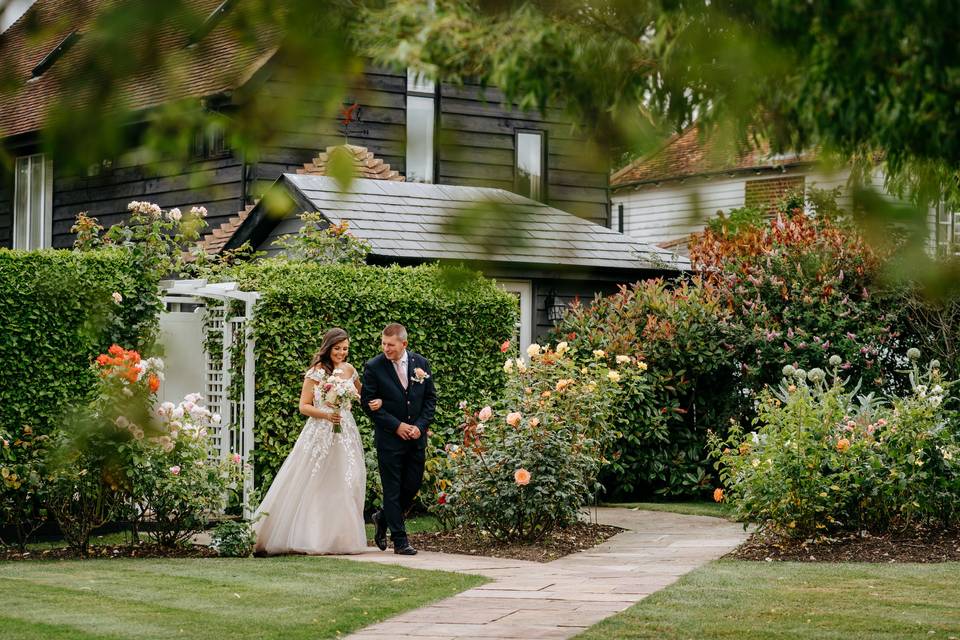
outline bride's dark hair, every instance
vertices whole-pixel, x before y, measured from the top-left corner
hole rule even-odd
[[[313,369],[319,364],[327,374],[332,374],[333,370],[333,363],[330,354],[334,346],[350,338],[348,334],[345,330],[335,327],[327,331],[324,335],[323,340],[319,349],[312,358],[309,369]]]

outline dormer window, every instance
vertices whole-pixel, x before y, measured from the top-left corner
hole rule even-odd
[[[545,200],[545,155],[544,132],[540,131],[517,131],[515,145],[515,190],[517,194],[541,201]]]
[[[406,181],[411,182],[433,183],[435,178],[434,171],[435,154],[434,149],[436,113],[436,87],[432,79],[408,69],[407,76],[406,120]]]

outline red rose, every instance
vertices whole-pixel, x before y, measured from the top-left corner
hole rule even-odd
[[[504,353],[508,351],[510,347],[511,343],[510,340],[507,340],[502,343],[500,347],[501,352]]]
[[[442,505],[446,504],[447,501],[446,494],[442,492],[438,495],[438,504]]]

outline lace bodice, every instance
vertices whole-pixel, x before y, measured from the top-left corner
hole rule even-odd
[[[305,377],[317,383],[314,389],[314,395],[313,402],[314,406],[319,407],[329,406],[323,399],[323,384],[329,377],[337,376],[342,379],[354,382],[359,378],[358,374],[355,369],[354,372],[349,378],[342,378],[342,376],[338,376],[340,369],[335,369],[332,374],[327,374],[325,370],[321,367],[315,367],[308,370]]]
[[[339,448],[346,470],[344,481],[348,487],[352,487],[364,468],[363,449],[358,428],[352,416],[350,402],[341,408],[340,432],[335,434],[333,424],[328,420],[312,417],[308,418],[302,436],[308,449],[313,470],[312,475],[316,474],[331,453],[333,448]],[[324,383],[331,377],[338,374],[339,369],[328,375],[321,367],[308,370],[306,377],[316,382],[313,403],[315,407],[329,407],[324,398]],[[353,382],[359,378],[355,371],[350,378],[340,378]]]

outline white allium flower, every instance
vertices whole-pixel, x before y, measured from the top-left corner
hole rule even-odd
[[[818,368],[812,368],[807,374],[807,378],[812,382],[816,383],[822,381],[824,378],[824,371]]]
[[[794,376],[799,379],[805,379],[807,374],[805,370],[801,368],[798,368],[794,370]]]
[[[783,376],[788,377],[792,376],[795,372],[795,368],[791,365],[787,364],[782,368],[782,372]]]
[[[832,355],[829,359],[829,364],[834,367],[839,366],[842,362],[842,358],[838,355]]]
[[[912,360],[916,360],[919,359],[921,354],[919,349],[915,348],[911,348],[907,350],[907,357]]]

